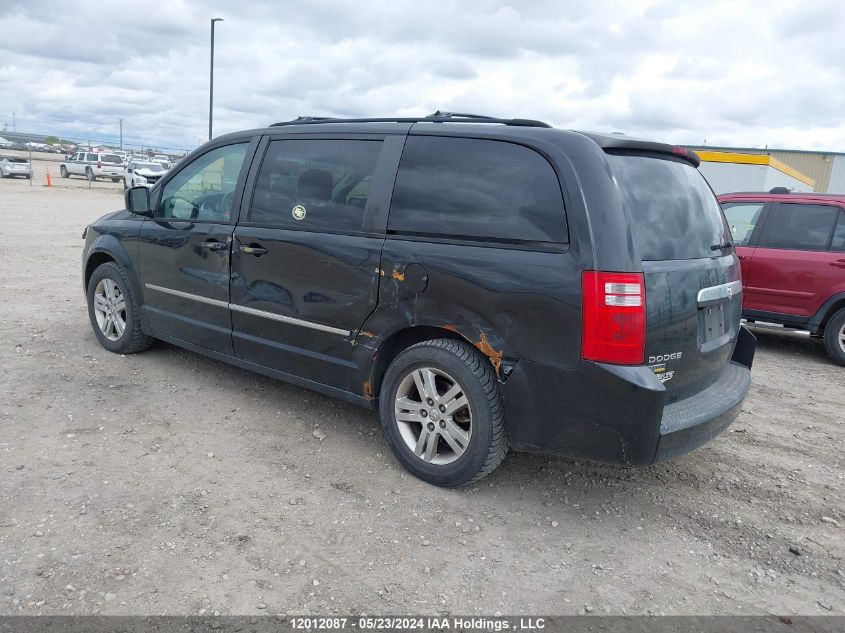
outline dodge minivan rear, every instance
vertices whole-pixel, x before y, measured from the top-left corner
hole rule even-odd
[[[718,434],[735,418],[749,387],[755,340],[739,325],[740,271],[718,202],[697,170],[697,155],[680,148],[624,137],[559,130],[537,121],[436,113],[430,117],[350,120],[302,119],[217,138],[200,148],[150,188],[132,187],[126,193],[126,209],[97,220],[87,230],[82,269],[92,328],[103,347],[119,353],[140,352],[157,339],[377,410],[387,443],[400,463],[417,477],[437,485],[455,486],[479,479],[496,468],[509,449],[539,451],[622,464],[648,464],[690,450]]]

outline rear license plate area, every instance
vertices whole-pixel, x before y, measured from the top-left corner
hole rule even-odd
[[[699,343],[702,345],[723,337],[728,331],[728,318],[727,302],[719,304],[712,305],[699,309],[699,324],[698,331]]]

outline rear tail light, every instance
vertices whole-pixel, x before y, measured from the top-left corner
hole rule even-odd
[[[644,279],[642,273],[616,273],[593,271],[583,271],[582,276],[582,342],[581,355],[583,359],[618,364],[635,365],[644,363],[646,328],[646,315]]]

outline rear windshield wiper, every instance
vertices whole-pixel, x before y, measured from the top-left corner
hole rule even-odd
[[[713,251],[722,250],[733,247],[735,245],[729,241],[722,244],[719,244],[713,245],[709,248]]]

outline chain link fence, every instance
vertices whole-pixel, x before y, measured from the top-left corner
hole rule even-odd
[[[30,185],[46,185],[58,187],[78,187],[123,189],[123,173],[130,162],[157,160],[169,168],[192,151],[190,148],[146,145],[99,138],[93,135],[88,137],[72,136],[57,136],[4,130],[0,132],[0,156],[25,157],[29,159],[31,168]],[[118,158],[122,168],[119,173],[112,169],[103,169],[102,164],[116,164]],[[75,155],[77,160],[69,161]],[[80,164],[83,169],[78,173]]]

